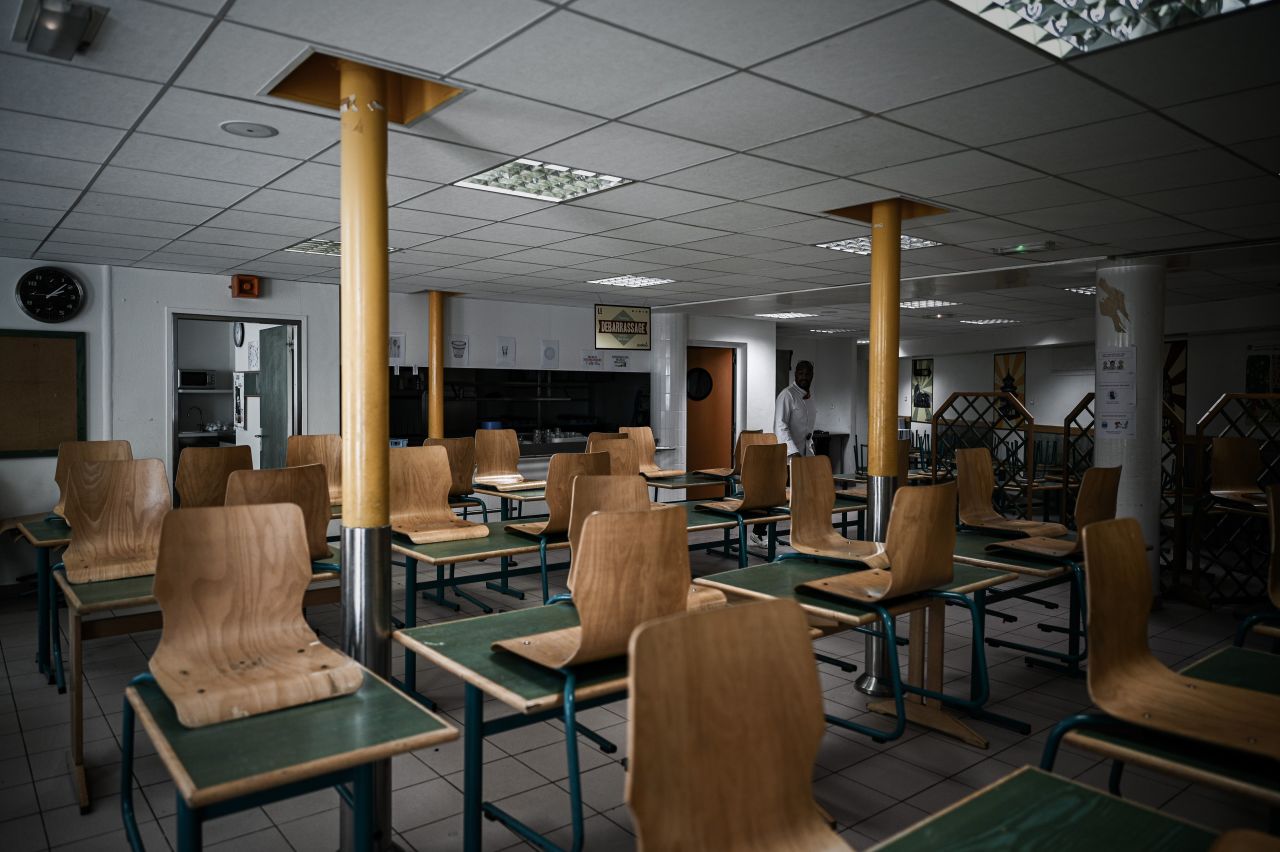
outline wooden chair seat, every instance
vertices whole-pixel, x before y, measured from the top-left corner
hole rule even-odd
[[[247,445],[224,447],[190,447],[183,449],[179,457],[175,488],[182,508],[195,508],[207,506],[219,506],[224,504],[227,482],[233,472],[253,469],[251,448]]]
[[[133,458],[131,446],[127,440],[109,440],[107,441],[68,441],[60,443],[55,468],[54,478],[59,490],[59,495],[53,509],[53,513],[66,518],[65,506],[67,494],[67,480],[68,472],[73,465],[82,461],[127,461]]]
[[[1073,559],[1083,555],[1083,545],[1080,538],[1052,538],[1044,536],[1029,536],[1022,538],[1015,538],[989,544],[984,549],[989,552],[1012,551],[1058,559]]]
[[[180,722],[187,727],[200,727],[356,692],[363,681],[363,670],[352,659],[322,644],[303,618],[302,599],[312,576],[302,510],[290,503],[177,510],[165,518],[154,590],[165,621],[161,638],[148,667],[173,705]]]
[[[515,431],[510,429],[477,430],[474,437],[476,468],[474,482],[493,486],[500,490],[515,490],[519,488],[532,487],[533,483],[527,483],[518,469],[520,455],[518,437]]]
[[[700,508],[743,516],[764,514],[773,508],[787,505],[787,478],[786,445],[775,442],[771,443],[755,443],[748,445],[744,451],[741,471],[742,483],[742,497],[721,500],[698,504]]]
[[[416,544],[473,539],[487,537],[489,532],[487,525],[461,519],[449,508],[449,492],[453,481],[446,448],[439,446],[394,447],[390,451],[389,481],[391,498],[390,517],[392,531],[406,536]]]
[[[582,475],[608,475],[610,470],[610,455],[602,451],[593,453],[560,453],[552,456],[548,466],[547,482],[545,498],[548,508],[548,517],[543,521],[508,523],[506,529],[535,537],[564,534],[568,532],[570,520],[573,482],[576,477]]]
[[[323,434],[319,435],[291,435],[287,438],[286,449],[286,467],[298,467],[311,464],[323,464],[325,469],[329,495],[329,502],[336,505],[342,503],[342,443],[341,436],[336,434]]]
[[[1143,728],[1280,760],[1280,696],[1177,674],[1151,654],[1148,642],[1148,619],[1152,591],[1145,544],[1139,524],[1132,517],[1094,523],[1083,530],[1086,560],[1089,567],[1087,589],[1090,662],[1087,672],[1090,698],[1105,714]]]
[[[1021,536],[1054,538],[1064,536],[1070,531],[1062,524],[1024,519],[1011,519],[993,512],[989,515],[971,515],[962,521],[965,526],[994,532],[1015,534]]]
[[[1009,519],[994,510],[992,497],[995,487],[990,451],[981,447],[955,450],[955,459],[959,484],[959,520],[965,526],[1008,535],[1025,536],[1061,537],[1067,534],[1067,528],[1061,524],[1022,519]]]
[[[834,491],[836,496],[853,499],[864,500],[868,500],[868,487],[866,483],[860,483]]]
[[[748,447],[758,445],[769,445],[778,444],[776,434],[752,430],[743,430],[737,437],[734,450],[734,463],[732,467],[720,467],[696,470],[695,472],[724,478],[741,475],[745,454]]]
[[[505,650],[553,670],[623,655],[633,629],[647,620],[688,610],[691,579],[686,541],[685,513],[681,507],[666,506],[656,509],[620,512],[595,512],[584,520],[580,534],[573,602],[581,621],[578,627],[513,638],[494,643],[493,650]]]
[[[620,432],[628,437],[636,445],[639,456],[639,473],[647,478],[668,478],[682,475],[686,472],[682,470],[660,468],[656,463],[656,445],[651,427],[647,426],[625,426],[620,428]]]
[[[1076,503],[1075,516],[1078,531],[1094,523],[1115,518],[1121,470],[1121,466],[1111,467],[1092,467],[1085,471],[1081,480]],[[1083,556],[1083,545],[1081,537],[1068,538],[1039,534],[992,543],[985,550],[993,552],[1003,550],[1061,559],[1075,559]]]
[[[488,485],[499,491],[513,491],[528,490],[543,487],[547,484],[545,480],[527,480],[519,474],[496,475],[476,476],[474,482],[478,484]]]
[[[164,464],[156,458],[124,461],[81,461],[69,465],[66,475],[68,493],[65,508],[67,519],[75,533],[64,555],[66,579],[72,583],[95,582],[154,574],[159,551],[161,523],[172,506]]]
[[[298,506],[303,513],[309,556],[313,561],[332,561],[336,554],[327,539],[330,517],[327,476],[323,464],[313,464],[304,466],[259,470],[245,470],[233,472],[228,479],[226,487],[225,506],[291,503]]]

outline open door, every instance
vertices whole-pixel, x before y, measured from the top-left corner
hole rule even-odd
[[[687,446],[686,469],[691,470],[733,466],[735,388],[735,350],[731,348],[689,347],[687,351]],[[716,487],[688,489],[688,499],[704,499],[720,497],[722,489]]]
[[[260,337],[260,371],[258,377],[258,388],[260,396],[260,431],[261,447],[260,468],[279,468],[285,466],[285,452],[288,436],[292,433],[293,371],[293,347],[289,327],[283,325],[262,330]]]

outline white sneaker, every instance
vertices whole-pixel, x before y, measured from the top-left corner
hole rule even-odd
[[[767,535],[760,535],[753,532],[748,533],[748,551],[763,556],[768,556],[768,539]]]

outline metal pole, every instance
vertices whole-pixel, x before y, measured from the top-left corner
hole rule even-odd
[[[386,357],[389,328],[386,173],[387,153],[386,85],[384,72],[349,60],[340,60],[341,178],[341,387],[344,485],[343,492],[342,649],[381,677],[390,675],[390,615],[391,583],[388,470],[389,466],[389,386]],[[372,800],[373,849],[393,849],[390,817],[391,770],[389,760],[373,765]],[[350,852],[359,847],[354,816],[345,805],[341,809],[341,849]]]
[[[894,198],[875,202],[872,206],[871,261],[871,309],[868,398],[868,537],[882,543],[886,536],[898,469],[898,405],[901,199]],[[858,690],[871,695],[889,695],[886,654],[898,653],[877,637],[867,636],[866,641],[866,673],[855,683]]]
[[[445,293],[431,290],[428,294],[429,309],[428,324],[428,348],[429,352],[428,373],[428,437],[435,439],[444,437],[444,380],[445,346],[444,331]]]

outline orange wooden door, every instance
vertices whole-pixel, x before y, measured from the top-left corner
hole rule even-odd
[[[732,466],[734,430],[734,349],[690,346],[687,351],[687,446],[686,469],[691,470]],[[688,490],[688,499],[711,499],[721,496],[723,490],[715,486]]]

